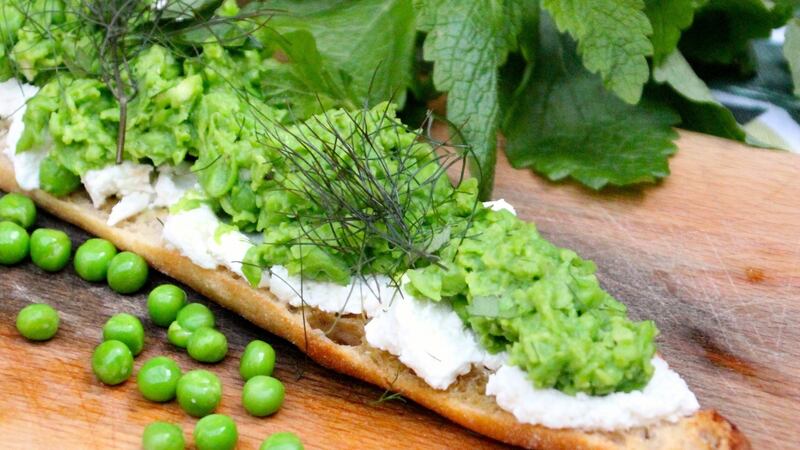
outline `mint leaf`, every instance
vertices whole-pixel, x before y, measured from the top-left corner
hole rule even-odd
[[[404,103],[406,87],[411,82],[411,69],[416,29],[414,11],[409,0],[364,0],[357,2],[316,0],[312,1],[286,0],[268,1],[267,6],[288,13],[275,15],[267,26],[283,33],[294,30],[306,30],[314,36],[317,48],[327,66],[333,70],[339,70],[350,76],[350,90],[361,100],[368,100],[372,105],[391,98],[400,105]]]
[[[731,111],[717,101],[713,96],[703,80],[698,77],[681,53],[676,50],[665,59],[662,64],[653,69],[653,81],[667,85],[672,89],[671,93],[665,95],[667,100],[680,114],[682,118],[682,126],[698,131],[736,140],[743,141],[746,135],[744,131],[737,122]]]
[[[653,46],[653,59],[655,64],[660,64],[676,47],[680,38],[682,30],[688,27],[692,22],[695,7],[694,0],[645,0],[645,11],[651,24],[653,32],[650,39]]]
[[[653,47],[648,37],[653,31],[644,10],[644,2],[640,0],[543,0],[543,5],[552,15],[560,31],[567,31],[578,43],[578,51],[581,55],[585,66],[591,72],[600,74],[607,88],[615,93],[627,103],[634,104],[639,101],[643,87],[649,77],[649,68],[646,58],[653,53]]]
[[[800,96],[800,20],[794,19],[787,24],[785,35],[785,40],[783,48],[783,52],[791,71],[794,87],[794,92],[795,96]]]
[[[514,47],[522,22],[521,15],[509,21],[502,1],[463,2],[458,0],[424,0],[417,3],[420,13],[420,28],[428,33],[423,46],[423,58],[434,63],[433,80],[437,90],[448,92],[447,101],[448,120],[458,128],[472,151],[471,172],[480,180],[480,196],[487,199],[491,193],[496,159],[496,134],[499,116],[498,97],[498,66],[504,62],[510,49]]]
[[[677,150],[672,141],[678,136],[672,127],[680,118],[668,108],[644,100],[638,105],[628,105],[605,89],[601,78],[590,73],[582,66],[571,41],[567,37],[558,35],[549,19],[542,17],[540,44],[534,71],[523,91],[515,97],[505,117],[503,129],[507,140],[507,155],[516,168],[529,167],[553,180],[571,177],[592,188],[599,189],[607,185],[626,185],[643,182],[652,182],[669,174],[668,157]]]
[[[788,0],[769,2],[762,0],[711,0],[695,12],[695,18],[691,27],[684,32],[679,46],[684,55],[691,61],[700,61],[711,64],[727,65],[736,63],[743,64],[749,60],[750,40],[757,38],[764,38],[769,36],[772,29],[782,26],[792,16],[795,1]]]

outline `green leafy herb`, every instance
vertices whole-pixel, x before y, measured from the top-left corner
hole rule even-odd
[[[357,2],[316,0],[312,1],[280,0],[268,2],[269,7],[285,11],[273,17],[269,27],[283,33],[295,30],[305,30],[313,35],[319,53],[328,65],[345,73],[350,79],[351,99],[359,102],[366,101],[371,105],[391,98],[401,106],[404,101],[406,87],[411,83],[411,69],[415,32],[415,18],[411,2],[407,0],[369,0]],[[293,44],[293,38],[302,35],[283,35]]]
[[[681,36],[681,32],[691,24],[694,14],[695,0],[646,0],[646,7],[645,11],[650,21],[653,31],[651,38],[653,46],[653,59],[656,64],[660,64],[676,47]]]
[[[785,57],[788,62],[791,71],[794,87],[794,95],[800,96],[800,19],[792,19],[787,26],[785,36],[785,43],[783,49]]]
[[[783,1],[767,2],[763,0],[710,0],[696,12],[693,26],[684,33],[681,39],[680,47],[687,59],[701,61],[705,63],[727,65],[736,64],[747,70],[749,63],[750,43],[752,39],[769,37],[771,30],[784,24],[792,13],[794,1]]]
[[[653,72],[653,78],[656,82],[667,84],[673,91],[665,95],[668,102],[680,113],[683,126],[694,130],[732,139],[743,141],[746,135],[744,131],[736,121],[731,111],[719,103],[713,96],[703,80],[698,77],[680,52],[676,50],[665,59],[662,64],[655,68]]]
[[[419,3],[421,9],[420,28],[428,33],[424,46],[424,59],[434,62],[433,79],[436,89],[448,92],[447,103],[448,120],[459,129],[465,142],[471,146],[472,160],[471,171],[480,181],[480,193],[482,198],[488,198],[491,192],[496,158],[496,134],[499,118],[498,93],[498,66],[504,62],[509,49],[516,45],[516,36],[521,26],[521,13],[515,8],[504,8],[501,2],[463,2],[455,0],[426,0]]]
[[[508,140],[507,153],[514,167],[530,167],[553,180],[559,180],[570,176],[592,188],[599,189],[609,184],[619,185],[654,181],[669,174],[668,158],[676,149],[672,141],[677,135],[671,128],[680,118],[669,109],[644,100],[638,105],[628,105],[604,89],[601,79],[583,69],[575,52],[573,43],[550,30],[551,23],[547,17],[543,17],[540,44],[534,71],[523,91],[514,99],[505,119],[504,130]]]
[[[643,87],[649,77],[649,70],[646,57],[653,54],[653,46],[648,38],[653,30],[644,11],[644,2],[640,0],[544,0],[543,5],[552,15],[560,31],[568,31],[578,43],[578,50],[587,69],[591,72],[600,74],[607,88],[615,93],[627,103],[634,104],[639,101]]]

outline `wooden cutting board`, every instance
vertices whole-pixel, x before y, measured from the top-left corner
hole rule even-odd
[[[495,196],[513,202],[523,218],[536,221],[545,236],[598,262],[601,284],[630,307],[633,317],[655,319],[661,331],[660,352],[684,376],[705,407],[717,409],[743,429],[756,448],[796,448],[800,439],[800,210],[800,156],[755,149],[703,135],[682,132],[679,154],[671,160],[672,176],[659,185],[632,191],[593,192],[572,184],[552,184],[523,171],[515,171],[501,160]],[[102,387],[92,376],[88,361],[106,317],[118,312],[129,312],[145,318],[144,295],[118,296],[103,286],[82,282],[71,269],[48,275],[28,263],[13,268],[0,268],[0,435],[5,449],[137,448],[143,427],[152,420],[167,420],[182,424],[189,443],[194,420],[184,415],[174,403],[159,405],[142,400],[133,380],[115,388]],[[211,367],[224,381],[224,397],[220,412],[233,415],[239,427],[241,449],[254,449],[270,433],[286,429],[299,433],[309,448],[491,448],[497,445],[401,399],[387,399],[381,390],[321,368],[285,342],[259,330],[233,314],[212,306],[232,346],[225,362]],[[263,420],[247,416],[240,406],[241,383],[236,369],[243,346],[253,338],[264,338],[275,346],[279,356],[276,374],[288,386],[285,406],[277,415]],[[62,327],[54,341],[37,344],[26,342],[14,329],[15,312],[31,301],[46,301],[61,311]],[[136,359],[137,368],[150,356],[165,354],[176,358],[185,370],[202,366],[165,343],[165,333],[145,320],[147,336],[146,351]],[[88,237],[82,231],[45,216],[38,225],[66,229],[77,244]],[[167,280],[154,273],[150,286]]]

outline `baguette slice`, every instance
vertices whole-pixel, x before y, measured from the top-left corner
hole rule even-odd
[[[553,449],[750,449],[750,444],[738,428],[713,410],[704,410],[674,423],[663,423],[617,432],[589,432],[571,429],[554,429],[520,423],[509,413],[499,408],[493,398],[484,394],[487,373],[479,368],[462,377],[446,391],[434,390],[390,354],[370,347],[364,343],[364,318],[352,317],[336,320],[333,315],[310,308],[306,308],[307,337],[304,333],[302,310],[280,303],[269,291],[251,288],[247,282],[226,269],[208,270],[197,266],[176,251],[167,248],[162,240],[160,220],[166,215],[166,211],[148,211],[115,227],[106,226],[108,211],[95,209],[84,191],[62,198],[57,198],[39,190],[24,193],[33,198],[38,205],[53,214],[115,244],[122,249],[132,251],[142,256],[156,269],[190,286],[195,290],[270,332],[289,340],[321,365],[396,392],[474,431],[506,443],[528,448]],[[8,192],[20,190],[16,183],[12,164],[4,154],[0,154],[0,189]],[[5,134],[0,130],[0,152],[5,145]]]

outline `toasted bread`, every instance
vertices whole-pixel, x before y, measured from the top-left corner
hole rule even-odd
[[[43,209],[98,236],[109,240],[122,249],[133,251],[144,257],[154,268],[184,283],[223,306],[234,311],[265,330],[289,340],[321,365],[396,392],[470,429],[503,442],[529,448],[552,449],[748,449],[750,444],[738,428],[713,410],[704,410],[673,423],[666,422],[617,432],[590,432],[572,429],[554,429],[520,423],[509,413],[499,408],[493,398],[484,394],[487,373],[482,369],[475,369],[444,391],[433,389],[390,354],[368,346],[363,338],[365,319],[358,317],[336,318],[331,314],[311,308],[302,311],[279,301],[267,290],[253,288],[244,280],[226,269],[208,270],[199,267],[176,251],[169,249],[162,240],[160,219],[166,215],[166,211],[149,211],[114,227],[107,226],[108,210],[95,209],[86,193],[81,191],[63,198],[58,198],[38,190],[26,193]],[[0,154],[0,189],[7,192],[19,191],[10,160]],[[5,132],[0,130],[0,152],[5,148]]]

